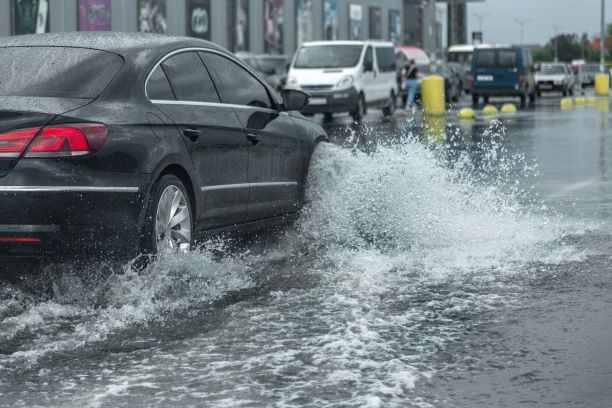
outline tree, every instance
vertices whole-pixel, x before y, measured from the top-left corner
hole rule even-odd
[[[554,57],[554,51],[556,48],[558,60],[564,62],[569,62],[573,59],[581,58],[582,52],[582,47],[577,34],[559,34],[551,39],[548,45],[553,52]]]

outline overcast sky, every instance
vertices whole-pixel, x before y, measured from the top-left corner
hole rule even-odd
[[[546,43],[554,34],[554,25],[559,26],[559,32],[586,32],[591,36],[599,33],[600,28],[600,0],[486,0],[480,3],[469,3],[468,8],[468,39],[471,43],[471,31],[479,31],[479,20],[474,15],[474,13],[486,16],[482,19],[482,30],[484,34],[484,42],[491,43],[520,43],[520,25],[515,21],[519,19],[528,21],[524,26],[524,43]],[[612,22],[612,0],[606,0],[606,22]],[[444,20],[447,15],[444,11]]]

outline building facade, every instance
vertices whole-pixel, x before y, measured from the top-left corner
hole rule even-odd
[[[468,44],[467,12],[467,4],[464,2],[460,2],[449,0],[447,7],[447,42],[448,46],[460,44]]]
[[[301,42],[314,40],[335,39],[339,40],[372,38],[402,42],[403,0],[0,0],[0,36],[32,32],[111,31],[138,32],[159,32],[171,35],[192,36],[210,40],[231,50],[258,53],[292,53]]]

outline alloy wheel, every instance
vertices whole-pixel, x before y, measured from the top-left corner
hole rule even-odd
[[[157,249],[157,253],[168,252],[188,252],[191,246],[191,216],[188,203],[186,197],[178,186],[174,185],[169,185],[162,193],[159,200],[156,213],[155,234]]]

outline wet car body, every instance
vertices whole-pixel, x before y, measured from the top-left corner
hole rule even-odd
[[[0,52],[18,50],[28,53],[34,65],[39,52],[51,49],[57,54],[62,48],[74,53],[93,51],[112,58],[119,66],[99,94],[88,98],[29,95],[0,95],[0,136],[23,129],[38,129],[32,143],[49,128],[101,124],[107,132],[103,145],[87,154],[67,157],[39,157],[27,147],[15,158],[0,154],[0,203],[5,213],[0,225],[0,259],[101,255],[128,258],[151,249],[144,230],[151,194],[161,176],[173,175],[184,184],[193,216],[193,239],[220,232],[258,228],[276,224],[296,216],[302,204],[304,184],[310,157],[316,143],[327,138],[323,129],[294,112],[285,111],[281,97],[229,53],[209,42],[194,39],[145,34],[92,33],[70,33],[12,37],[0,40]],[[198,63],[198,74],[208,72],[216,86],[218,102],[201,102],[179,98],[154,99],[148,92],[153,72],[173,56],[188,56]],[[208,57],[252,76],[270,98],[270,106],[248,106],[224,99],[229,95],[212,63],[203,64]],[[71,82],[87,81],[74,70]]]

